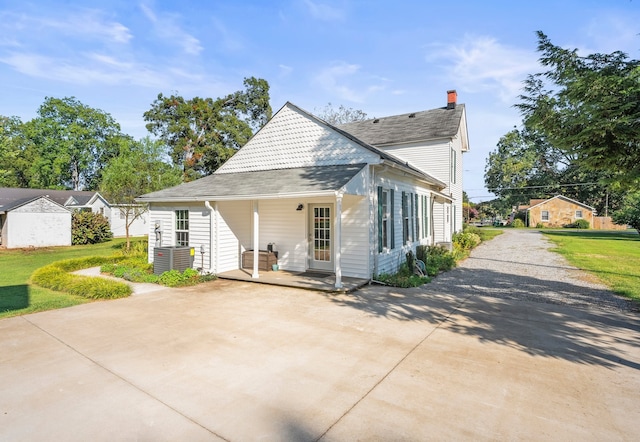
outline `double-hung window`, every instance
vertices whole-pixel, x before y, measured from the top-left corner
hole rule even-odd
[[[402,191],[402,211],[403,233],[403,244],[406,244],[410,239],[410,231],[409,233],[410,225],[409,199],[408,193]]]
[[[583,214],[582,210],[576,210],[575,215],[576,218],[578,219],[583,218]]]
[[[394,189],[383,189],[382,187],[378,187],[378,252],[381,252],[385,249],[394,249]]]
[[[175,210],[175,218],[176,222],[175,227],[176,239],[175,246],[189,246],[189,210]]]
[[[541,211],[541,220],[544,221],[549,221],[549,211]]]

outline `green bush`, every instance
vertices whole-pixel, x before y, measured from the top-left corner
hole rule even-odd
[[[521,228],[525,227],[525,222],[518,218],[515,218],[511,224],[512,227],[517,228]]]
[[[481,239],[479,235],[475,233],[468,231],[456,233],[453,236],[453,242],[454,246],[463,251],[468,251],[476,247],[481,243]]]
[[[388,274],[384,273],[377,276],[376,280],[395,287],[405,288],[418,287],[427,283],[431,280],[429,277],[417,275],[410,271],[407,263],[403,263],[397,273],[393,274]]]
[[[440,246],[429,246],[421,245],[416,248],[416,257],[425,263],[426,269],[426,274],[429,276],[435,276],[441,271],[448,271],[455,267],[456,263],[455,256],[447,248]]]
[[[545,225],[543,223],[539,222],[536,224],[536,228],[539,229],[545,228]]]
[[[564,227],[569,228],[585,229],[589,229],[590,228],[590,224],[587,220],[583,219],[579,219],[573,223],[565,225]]]
[[[109,221],[101,214],[88,211],[78,211],[72,213],[72,245],[80,245],[100,243],[108,240],[112,238],[112,233],[110,229]]]

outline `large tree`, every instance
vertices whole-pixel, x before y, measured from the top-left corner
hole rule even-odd
[[[517,106],[523,114],[525,126],[530,130],[541,134],[548,143],[574,157],[576,162],[584,169],[607,173],[610,180],[626,188],[636,187],[640,179],[640,71],[640,62],[619,51],[608,54],[579,55],[576,49],[570,50],[554,45],[544,33],[537,32],[541,65],[547,70],[528,76],[521,101]]]
[[[251,77],[244,80],[245,89],[217,99],[195,97],[191,99],[186,99],[178,95],[165,96],[161,93],[153,103],[151,109],[144,113],[147,129],[170,147],[169,153],[174,163],[182,168],[185,181],[189,181],[212,173],[248,141],[251,136],[271,118],[272,111],[269,102],[269,86],[266,80]]]
[[[103,172],[100,189],[104,196],[113,204],[118,205],[117,209],[124,215],[125,221],[126,247],[130,249],[129,229],[133,222],[140,217],[147,211],[147,207],[136,203],[135,198],[140,195],[176,185],[181,182],[181,171],[162,160],[166,147],[159,141],[153,141],[147,137],[139,141],[128,139],[121,139],[119,155],[111,160]]]
[[[25,149],[25,155],[32,159],[25,173],[29,178],[28,187],[52,188],[93,189],[97,188],[102,170],[109,160],[118,153],[118,139],[122,137],[119,124],[108,113],[85,105],[72,96],[61,99],[48,97],[38,110],[38,116],[24,125],[24,134],[31,142]]]

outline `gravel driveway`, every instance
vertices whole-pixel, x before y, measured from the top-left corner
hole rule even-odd
[[[503,234],[483,244],[474,250],[469,258],[459,264],[458,268],[437,277],[427,288],[430,292],[442,292],[461,295],[477,295],[583,307],[594,307],[623,312],[639,311],[639,305],[612,293],[607,287],[598,282],[596,278],[568,264],[564,257],[549,250],[554,245],[537,231],[514,229],[505,229]]]

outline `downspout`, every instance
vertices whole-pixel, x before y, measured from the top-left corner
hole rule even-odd
[[[210,224],[209,253],[209,273],[214,273],[213,260],[213,247],[214,241],[213,243],[214,236],[214,219],[215,209],[210,205],[209,201],[205,201],[205,207],[209,210],[210,214]],[[216,249],[218,244],[216,240]],[[217,258],[216,260],[216,266],[217,264]],[[217,233],[217,228],[215,230]]]

